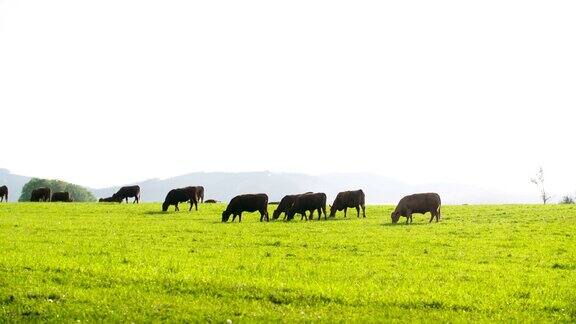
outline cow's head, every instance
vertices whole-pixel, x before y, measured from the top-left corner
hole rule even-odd
[[[397,223],[400,217],[400,213],[397,211],[393,211],[391,214],[391,220],[393,224]]]
[[[227,222],[229,220],[230,216],[232,213],[230,211],[226,210],[222,212],[222,222]]]
[[[277,208],[278,209],[274,210],[273,214],[273,218],[274,220],[278,219],[281,213],[281,211]]]
[[[329,205],[330,213],[329,217],[330,215],[330,217],[334,217],[337,211],[337,208],[331,205]]]
[[[166,202],[165,201],[162,205],[162,211],[165,212],[168,210],[169,204]]]

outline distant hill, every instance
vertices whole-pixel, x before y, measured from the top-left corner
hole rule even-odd
[[[268,194],[271,201],[278,201],[286,194],[306,192],[306,191],[325,192],[330,203],[339,191],[348,190],[363,189],[366,194],[367,203],[395,203],[403,196],[411,193],[433,191],[440,193],[445,204],[509,203],[530,203],[537,202],[537,197],[517,195],[491,191],[466,185],[445,183],[434,183],[422,185],[412,185],[383,176],[365,173],[345,173],[321,175],[316,176],[294,173],[256,172],[230,173],[218,172],[198,172],[166,179],[152,179],[136,183],[141,186],[142,193],[141,197],[143,201],[162,201],[169,189],[191,185],[203,185],[206,191],[205,195],[206,199],[214,199],[226,202],[237,194],[262,192]],[[97,198],[111,196],[120,186],[93,190]]]

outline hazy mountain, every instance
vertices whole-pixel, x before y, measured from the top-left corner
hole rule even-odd
[[[268,194],[271,201],[278,201],[286,194],[307,192],[305,191],[326,192],[330,203],[339,191],[362,188],[366,194],[367,203],[395,203],[403,196],[410,193],[434,191],[440,194],[445,204],[460,204],[467,203],[471,204],[488,203],[531,203],[538,202],[536,196],[518,195],[492,191],[467,185],[446,183],[435,183],[416,185],[403,182],[383,176],[365,173],[344,173],[320,175],[309,175],[293,173],[259,172],[226,173],[221,172],[198,172],[166,179],[151,179],[136,183],[142,187],[141,197],[143,201],[163,201],[166,194],[170,189],[192,185],[204,185],[206,199],[214,199],[226,202],[237,194],[262,192]],[[10,192],[10,201],[17,201],[23,187],[32,177],[11,174],[7,169],[0,169],[0,185],[8,185]],[[120,186],[98,189],[90,189],[97,198],[111,196]]]
[[[9,201],[17,201],[20,196],[23,186],[32,178],[24,176],[11,174],[8,169],[0,169],[0,186],[7,185],[9,189]]]
[[[316,176],[292,173],[258,172],[228,173],[216,172],[210,173],[198,172],[166,179],[153,179],[135,183],[141,186],[142,192],[141,197],[143,201],[162,201],[169,189],[191,185],[204,185],[206,199],[214,199],[227,202],[234,196],[238,194],[263,192],[268,194],[271,201],[278,201],[286,194],[307,192],[305,191],[326,192],[330,203],[339,191],[362,188],[366,194],[367,203],[395,203],[403,196],[411,193],[433,191],[440,193],[445,204],[511,203],[529,203],[536,202],[537,197],[517,195],[491,191],[466,185],[445,183],[436,183],[420,185],[407,184],[387,177],[364,173],[345,173],[321,175]],[[112,195],[120,186],[93,190],[96,197],[107,197]]]

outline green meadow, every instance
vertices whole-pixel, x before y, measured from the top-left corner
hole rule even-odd
[[[415,215],[413,225],[390,224],[391,206],[367,206],[367,219],[358,219],[353,209],[345,220],[341,212],[327,221],[300,221],[259,223],[259,214],[244,214],[242,223],[220,223],[220,216],[225,204],[201,204],[198,211],[188,212],[184,203],[179,212],[160,213],[160,204],[112,204],[80,203],[62,204],[0,203],[0,322],[40,321],[59,322],[148,322],[152,321],[235,322],[352,321],[356,322],[425,321],[460,322],[576,322],[576,205],[531,205],[443,206],[441,223],[427,224],[430,216]]]

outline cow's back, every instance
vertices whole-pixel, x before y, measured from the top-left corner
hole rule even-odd
[[[230,202],[227,210],[234,212],[245,211],[252,212],[263,209],[267,206],[268,202],[268,196],[265,194],[245,194],[243,195],[239,195],[233,198]]]
[[[403,197],[397,206],[403,211],[409,210],[414,213],[423,213],[437,210],[441,206],[441,201],[440,196],[436,193],[419,193]]]

